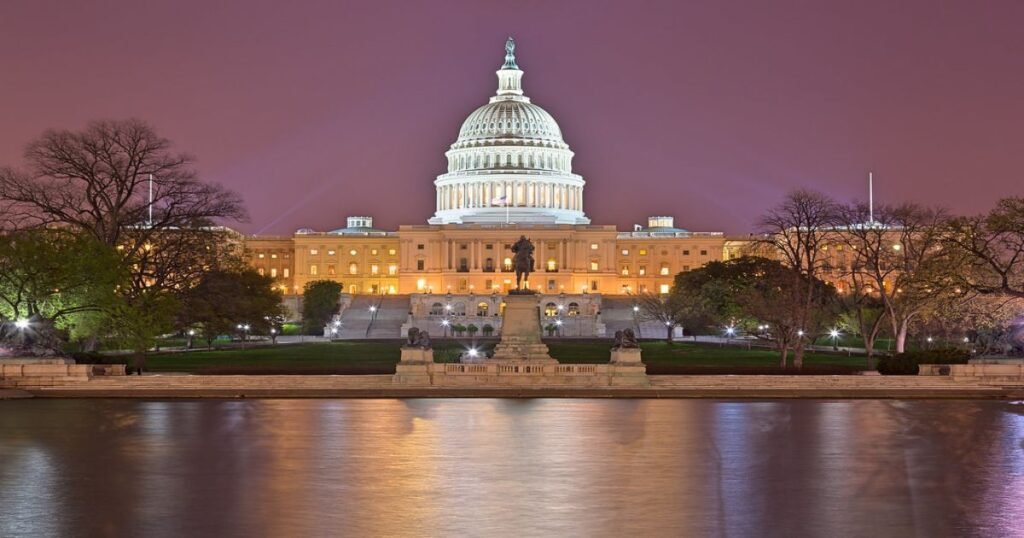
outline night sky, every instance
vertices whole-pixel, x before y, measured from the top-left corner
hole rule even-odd
[[[514,35],[526,94],[555,116],[576,156],[573,169],[586,178],[585,211],[595,223],[628,227],[653,214],[675,215],[677,226],[703,231],[749,232],[760,212],[796,186],[812,187],[844,200],[865,199],[867,170],[876,172],[876,201],[914,200],[969,213],[982,212],[1005,195],[1024,195],[1024,2],[1019,0],[907,1],[581,1],[317,2],[176,0],[164,2],[4,0],[0,5],[0,164],[19,165],[24,145],[47,128],[82,128],[90,119],[139,117],[194,156],[202,176],[241,192],[252,218],[238,228],[251,233],[287,234],[302,226],[322,230],[343,226],[346,214],[371,214],[379,227],[424,223],[434,210],[433,178],[447,169],[444,154],[466,116],[494,93],[506,35]]]

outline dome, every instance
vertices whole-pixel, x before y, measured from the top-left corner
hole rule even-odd
[[[587,224],[591,221],[583,213],[583,178],[572,172],[573,153],[563,139],[561,130],[553,117],[524,94],[521,84],[523,74],[515,61],[515,44],[510,37],[506,43],[505,63],[497,72],[498,90],[488,103],[474,110],[463,123],[456,140],[447,152],[448,172],[435,178],[437,212],[427,221],[431,224]]]
[[[485,141],[491,139],[524,139],[520,143],[541,145],[547,143],[566,148],[559,126],[552,116],[542,108],[525,100],[515,99],[494,100],[480,107],[470,114],[463,124],[453,148],[462,147],[464,143]],[[508,143],[508,140],[503,140],[502,143]]]

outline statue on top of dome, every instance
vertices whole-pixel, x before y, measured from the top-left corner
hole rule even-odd
[[[503,64],[502,69],[518,69],[515,58],[514,49],[515,51],[515,43],[512,37],[510,35],[506,42],[505,47],[506,53],[504,66]]]

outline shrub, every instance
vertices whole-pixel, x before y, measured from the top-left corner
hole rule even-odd
[[[489,324],[485,324],[482,328],[482,334],[485,336],[489,336],[494,333],[494,328],[493,326]]]
[[[469,324],[466,328],[466,329],[470,336],[472,336],[479,331],[479,328],[474,324]]]
[[[953,348],[941,348],[943,349],[923,350],[913,351],[881,359],[878,366],[878,371],[884,375],[918,375],[920,364],[966,364],[970,357],[969,351]]]

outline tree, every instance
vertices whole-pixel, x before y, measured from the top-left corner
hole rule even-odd
[[[494,331],[494,327],[492,325],[488,324],[484,324],[482,328],[482,332],[483,336],[487,337],[492,335]]]
[[[88,236],[76,236],[59,229],[36,228],[10,232],[0,237],[0,320],[33,319],[32,325],[25,330],[8,333],[22,340],[28,334],[33,340],[57,342],[57,334],[43,334],[58,329],[67,331],[78,330],[86,324],[85,316],[102,313],[114,301],[116,288],[125,283],[116,252]],[[58,353],[62,350],[58,347],[51,352]]]
[[[701,304],[690,300],[688,296],[673,289],[667,294],[656,294],[648,292],[643,292],[635,295],[638,309],[638,319],[644,321],[658,321],[666,327],[666,341],[672,343],[674,331],[676,327],[687,327],[694,329],[703,325],[706,318]]]
[[[810,334],[815,308],[818,282],[826,261],[823,246],[827,245],[828,236],[836,225],[840,212],[839,204],[823,194],[808,190],[797,190],[788,194],[782,203],[772,208],[758,222],[766,237],[761,243],[770,257],[780,259],[783,264],[795,271],[800,278],[790,278],[790,285],[798,287],[795,291],[803,300],[790,302],[790,307],[795,309],[793,322],[806,334]],[[794,365],[801,368],[805,341],[801,338],[795,341],[794,354]]]
[[[914,204],[905,204],[898,206],[884,206],[875,211],[872,219],[866,206],[852,206],[844,210],[845,225],[836,229],[837,242],[846,245],[845,254],[850,257],[850,264],[842,270],[853,286],[849,292],[879,298],[895,339],[895,349],[898,354],[904,352],[908,332],[913,322],[957,293],[957,286],[951,282],[957,270],[943,251],[945,228],[948,217],[944,210],[924,207]]]
[[[813,279],[776,260],[753,256],[747,256],[723,262],[712,262],[699,269],[678,275],[676,279],[676,288],[693,298],[691,304],[700,304],[704,318],[718,324],[745,326],[749,332],[773,340],[780,354],[780,366],[786,367],[789,351],[803,345],[805,340],[834,318],[834,288],[819,279]],[[754,333],[752,328],[766,324],[770,329]],[[806,303],[806,292],[809,288],[811,295],[810,309]],[[794,365],[801,366],[795,359]]]
[[[963,285],[984,294],[999,294],[1024,299],[1024,197],[1011,197],[1000,200],[995,208],[986,215],[956,218],[950,221],[944,240],[949,248],[949,255],[965,262],[967,268],[961,273]]]
[[[303,319],[303,329],[306,334],[318,334],[340,310],[339,299],[343,286],[337,282],[329,280],[310,281],[304,286],[302,311]]]
[[[175,316],[181,306],[177,296],[167,292],[155,292],[132,298],[119,297],[117,302],[109,308],[110,320],[107,333],[119,346],[132,352],[133,365],[141,371],[144,367],[146,351],[153,347],[157,338],[172,331],[175,326]]]
[[[283,312],[280,293],[273,288],[273,279],[259,274],[253,269],[230,271],[217,270],[206,273],[200,278],[199,283],[185,294],[184,307],[179,315],[179,327],[198,328],[211,346],[214,339],[219,335],[230,334],[239,323],[249,324],[252,331],[258,334],[269,334],[271,329],[278,329],[277,323]]]
[[[470,337],[475,337],[475,335],[479,330],[479,328],[474,324],[468,324],[466,327],[466,331],[468,332]]]

